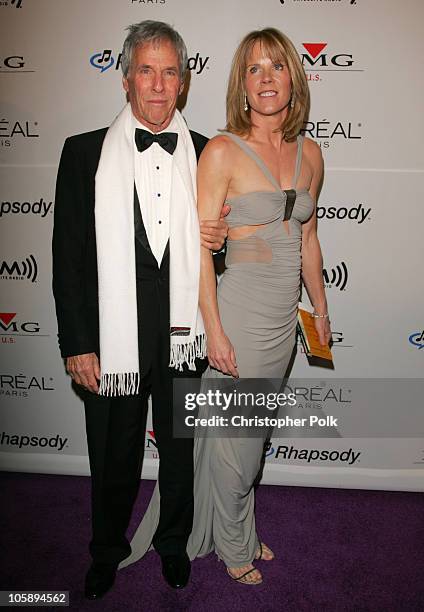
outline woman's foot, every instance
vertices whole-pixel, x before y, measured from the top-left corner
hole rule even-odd
[[[257,569],[251,564],[243,567],[237,568],[227,568],[227,572],[232,579],[239,582],[244,584],[255,585],[262,583],[262,576],[258,569]]]
[[[272,550],[265,544],[261,542],[260,541],[255,557],[256,560],[262,560],[269,561],[274,560],[275,556]]]

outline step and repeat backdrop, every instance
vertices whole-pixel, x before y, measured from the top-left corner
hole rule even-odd
[[[56,318],[51,288],[51,241],[56,173],[62,145],[68,135],[108,126],[126,101],[121,83],[120,54],[126,26],[148,18],[170,22],[183,35],[189,49],[189,89],[181,109],[191,128],[210,137],[225,125],[225,93],[231,58],[240,39],[251,30],[268,26],[280,28],[294,42],[307,74],[313,104],[304,132],[321,146],[325,162],[325,181],[318,205],[319,235],[324,256],[324,275],[333,331],[335,371],[310,366],[299,345],[292,374],[302,387],[297,416],[319,415],[321,420],[312,435],[292,427],[270,439],[263,481],[278,484],[420,490],[424,481],[424,417],[419,382],[424,366],[424,316],[422,279],[423,183],[422,74],[424,6],[420,0],[257,0],[73,0],[0,0],[0,232],[0,416],[0,457],[1,469],[76,474],[89,473],[82,403],[73,390],[58,351]],[[158,466],[154,431],[147,427],[143,476],[154,477]],[[330,415],[339,420],[336,428],[329,423]]]

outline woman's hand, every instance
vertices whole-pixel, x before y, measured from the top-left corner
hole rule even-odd
[[[224,373],[233,376],[235,379],[239,377],[234,349],[227,336],[222,332],[221,332],[212,336],[208,336],[208,356],[209,364],[214,368]]]
[[[328,345],[331,339],[331,334],[330,323],[328,317],[324,318],[315,318],[315,327],[319,336],[319,340],[321,345]]]

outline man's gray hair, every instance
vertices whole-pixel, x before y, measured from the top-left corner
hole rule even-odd
[[[183,80],[187,66],[187,51],[185,43],[179,33],[168,24],[163,22],[151,20],[145,20],[139,23],[131,25],[126,28],[129,32],[124,42],[121,59],[121,66],[123,74],[126,77],[130,68],[134,52],[137,45],[152,41],[169,40],[173,45],[178,55],[181,80]]]

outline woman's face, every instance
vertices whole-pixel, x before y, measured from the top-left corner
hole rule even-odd
[[[263,53],[261,44],[258,40],[253,47],[250,56],[248,57],[245,78],[245,86],[248,103],[252,110],[262,115],[269,116],[280,113],[288,106],[291,96],[291,80],[288,68],[284,61],[274,61]]]

